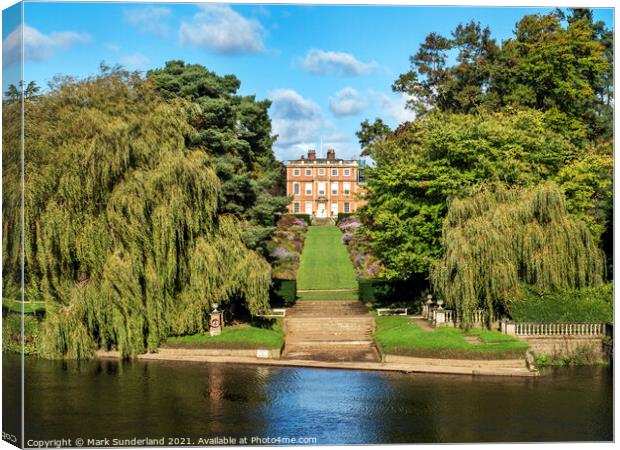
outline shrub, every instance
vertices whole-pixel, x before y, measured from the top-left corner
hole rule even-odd
[[[353,217],[355,213],[351,213],[341,212],[338,214],[336,223],[339,225],[341,221],[342,221],[348,218]]]
[[[10,352],[21,353],[21,314],[10,313],[3,317],[2,326],[2,350]],[[24,354],[30,355],[37,354],[38,350],[40,331],[40,322],[34,315],[24,315]]]
[[[309,225],[311,222],[311,216],[308,214],[293,214],[292,216],[296,218],[300,219],[304,221],[306,225]]]
[[[285,248],[281,246],[279,246],[269,255],[273,258],[280,259],[285,259],[290,258],[292,257],[292,253]]]
[[[272,238],[265,246],[268,253],[268,257],[272,267],[272,279],[289,280],[295,280],[297,271],[308,225],[304,220],[294,215],[288,214],[281,217],[277,224],[277,228]]]
[[[273,305],[284,305],[288,306],[294,304],[296,300],[296,280],[272,279],[272,286],[270,290],[270,303]]]
[[[340,218],[337,225],[343,233],[342,241],[347,247],[356,272],[357,279],[364,278],[374,278],[380,275],[383,265],[374,255],[371,251],[368,240],[363,233],[362,224],[357,217],[346,212],[347,216]]]
[[[550,292],[529,287],[525,288],[522,297],[509,304],[508,312],[513,320],[527,322],[613,322],[613,283],[608,283],[597,287]]]

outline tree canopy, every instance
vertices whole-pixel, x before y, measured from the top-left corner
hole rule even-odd
[[[548,181],[554,182],[565,196],[567,212],[586,226],[596,246],[606,249],[608,266],[612,263],[612,197],[613,163],[612,149],[613,34],[586,9],[573,9],[567,12],[557,10],[549,14],[524,16],[516,25],[513,36],[499,43],[492,37],[491,30],[474,21],[458,25],[449,37],[431,32],[410,59],[411,68],[394,82],[393,89],[409,96],[408,107],[417,112],[416,118],[391,130],[378,118],[373,124],[366,120],[357,134],[364,153],[374,159],[377,165],[366,170],[368,204],[361,210],[364,226],[359,230],[368,238],[375,253],[384,263],[383,275],[392,280],[408,280],[428,276],[429,270],[444,254],[442,231],[450,200],[470,197],[482,186],[532,188]]]
[[[545,180],[555,180],[566,192],[569,211],[580,217],[587,223],[597,242],[611,224],[611,181],[613,161],[607,146],[581,148],[572,143],[571,139],[555,127],[547,113],[529,109],[494,113],[482,112],[474,114],[454,113],[434,111],[423,118],[403,125],[385,140],[372,145],[369,151],[377,166],[367,170],[368,204],[363,210],[365,229],[376,253],[386,265],[384,273],[388,278],[407,279],[416,274],[425,274],[433,262],[442,255],[441,232],[449,199],[469,196],[481,183],[511,186],[533,186]]]
[[[520,297],[524,284],[548,291],[585,288],[601,285],[604,279],[604,256],[585,224],[568,213],[563,192],[554,184],[544,183],[531,188],[485,188],[468,198],[454,200],[450,205],[444,225],[442,242],[445,249],[444,254],[431,270],[431,279],[434,287],[446,301],[447,305],[456,309],[465,328],[470,326],[473,311],[480,306],[486,310],[489,322],[494,320],[496,311],[507,311],[509,304]]]
[[[271,147],[275,139],[272,135],[271,121],[268,114],[269,100],[257,101],[254,96],[244,96],[236,95],[241,83],[234,75],[220,76],[197,64],[187,64],[181,61],[168,61],[163,68],[149,71],[147,77],[154,85],[156,90],[166,99],[185,99],[191,103],[190,123],[196,130],[192,143],[200,145],[214,157],[214,168],[222,183],[220,206],[223,213],[230,213],[243,221],[244,237],[247,244],[253,247],[261,247],[274,229],[278,216],[283,212],[289,201],[283,190],[283,174],[280,163],[276,160]]]
[[[195,129],[196,105],[181,98],[163,98],[154,80],[120,70],[105,68],[102,74],[80,81],[65,79],[45,94],[26,100],[25,107],[25,268],[25,299],[46,302],[46,312],[41,347],[44,357],[89,357],[97,347],[116,347],[124,357],[154,349],[167,335],[205,331],[212,304],[238,299],[254,314],[267,309],[270,268],[265,259],[245,246],[235,214],[221,214],[226,209],[224,187],[217,174],[218,158],[213,154],[218,146],[251,152],[252,145],[227,142],[228,129]],[[4,267],[20,268],[19,209],[19,196],[5,196],[4,223],[5,235],[3,245]],[[3,284],[10,292],[19,290],[19,273],[4,271]],[[244,124],[250,136],[255,125],[250,120]],[[235,83],[226,77],[218,81]],[[211,140],[206,144],[205,132]]]
[[[605,28],[603,22],[594,22],[591,10],[575,9],[568,14],[558,11],[545,15],[526,15],[516,25],[514,36],[499,44],[491,37],[491,31],[474,21],[459,25],[448,38],[435,33],[429,34],[417,53],[410,58],[411,70],[401,75],[393,85],[394,90],[411,95],[410,106],[421,115],[435,108],[442,111],[459,112],[471,112],[479,108],[495,110],[508,106],[533,108],[565,115],[568,122],[579,121],[585,125],[589,137],[601,136],[610,137],[612,132],[613,33]]]

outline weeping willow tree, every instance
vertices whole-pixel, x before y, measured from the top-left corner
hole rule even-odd
[[[447,305],[456,309],[465,328],[471,326],[471,313],[478,308],[486,309],[489,321],[493,321],[497,311],[505,311],[508,303],[520,296],[523,283],[548,290],[575,289],[603,284],[604,256],[584,223],[568,214],[563,193],[555,184],[545,183],[529,189],[487,188],[468,198],[452,201],[443,228],[444,255],[431,269],[431,281],[435,290],[443,296]]]
[[[220,304],[234,297],[242,300],[252,315],[264,311],[268,305],[270,268],[264,259],[244,245],[235,218],[217,213],[222,189],[207,148],[189,145],[196,131],[188,125],[193,106],[180,100],[163,101],[149,82],[137,75],[117,70],[104,70],[101,75],[81,81],[66,79],[58,81],[47,94],[28,101],[26,105],[25,166],[25,299],[46,302],[46,319],[42,330],[41,354],[46,357],[87,358],[98,348],[117,348],[123,357],[154,350],[167,335],[205,331],[207,325],[207,314],[214,303]],[[19,234],[14,232],[5,243],[5,258],[15,259],[19,253]],[[9,276],[4,285],[17,285],[19,278]]]

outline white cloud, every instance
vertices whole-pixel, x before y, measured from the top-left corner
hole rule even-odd
[[[136,53],[134,54],[125,56],[120,59],[120,63],[123,65],[133,69],[142,69],[150,60],[144,55],[140,53]]]
[[[347,136],[337,130],[335,126],[325,118],[319,105],[313,101],[305,98],[292,89],[275,89],[268,94],[272,102],[271,111],[272,122],[274,133],[278,135],[277,146],[285,146],[298,145],[310,142],[319,142],[321,138],[326,142],[342,142],[348,140]]]
[[[300,62],[303,69],[315,75],[330,75],[353,76],[366,75],[371,73],[377,69],[378,65],[376,62],[365,63],[356,59],[353,55],[349,53],[330,51],[326,51],[318,49],[311,49]]]
[[[321,113],[320,106],[311,100],[305,98],[295,91],[291,89],[277,89],[269,92],[269,97],[272,101],[271,112],[274,133],[278,135],[277,145],[284,145],[298,144],[307,141],[312,141],[319,137],[321,130],[326,122]]]
[[[114,52],[116,52],[120,51],[120,46],[116,44],[112,43],[109,43],[104,45],[104,47],[108,50]]]
[[[384,93],[374,92],[376,91],[370,91],[371,95],[375,96],[384,115],[388,118],[394,121],[397,126],[405,122],[415,120],[415,112],[406,108],[407,101],[409,100],[409,97],[403,94],[388,95]]]
[[[66,49],[75,44],[82,44],[90,42],[90,36],[87,34],[68,31],[53,32],[49,34],[45,34],[36,29],[25,24],[23,30],[24,59],[31,61],[43,61],[52,57],[57,50],[62,49]],[[4,65],[8,66],[19,61],[21,56],[21,29],[19,26],[9,34],[3,41],[3,57]]]
[[[226,5],[205,4],[199,6],[200,11],[194,15],[191,22],[182,22],[179,31],[179,38],[182,45],[207,49],[220,54],[258,53],[264,50],[263,40],[264,28],[257,20],[245,18]]]
[[[320,106],[311,100],[305,98],[294,90],[290,89],[277,89],[270,92],[269,95],[273,103],[273,115],[278,118],[297,119],[311,119],[320,116]]]
[[[364,111],[367,105],[367,101],[354,89],[350,87],[346,87],[337,92],[334,97],[330,97],[329,102],[329,107],[333,114],[340,117],[357,115]]]
[[[124,17],[127,22],[138,27],[138,29],[144,32],[153,33],[161,37],[167,36],[169,32],[169,27],[165,20],[171,13],[171,10],[167,8],[156,6],[148,6],[144,7],[138,7],[124,10]]]

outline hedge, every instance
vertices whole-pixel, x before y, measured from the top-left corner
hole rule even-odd
[[[428,282],[423,276],[404,281],[402,280],[388,280],[377,278],[360,278],[358,281],[358,292],[359,298],[362,302],[371,304],[376,308],[407,308],[413,313],[419,312],[421,299],[428,290]]]
[[[540,323],[551,322],[613,322],[613,283],[608,283],[598,287],[564,291],[546,292],[529,287],[525,288],[523,297],[512,302],[508,307],[508,312],[513,320],[521,322],[536,322]]]
[[[270,291],[270,303],[273,305],[293,305],[296,301],[296,280],[290,280],[272,279],[272,285]]]
[[[360,301],[367,303],[375,303],[382,300],[389,291],[389,284],[386,280],[369,278],[360,278],[358,281],[358,293]]]

